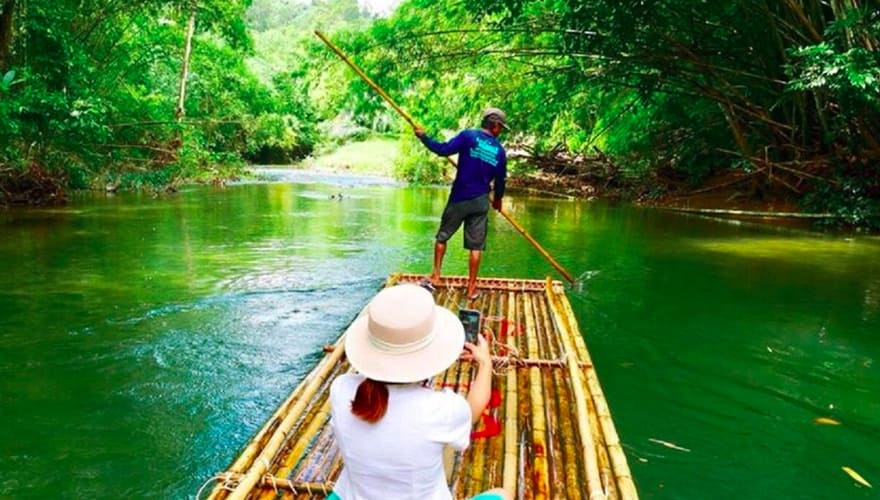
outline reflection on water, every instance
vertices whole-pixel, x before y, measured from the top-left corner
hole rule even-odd
[[[696,240],[693,244],[709,251],[725,253],[742,257],[774,259],[797,261],[811,260],[816,259],[821,260],[839,258],[876,256],[877,248],[872,245],[862,244],[851,238],[840,239],[828,237],[795,237],[789,238],[771,237],[767,238],[754,237],[732,240]]]
[[[204,480],[225,467],[282,400],[322,356],[321,347],[335,338],[393,271],[429,272],[432,240],[447,193],[446,189],[402,187],[384,181],[284,171],[263,183],[187,188],[177,196],[157,199],[131,194],[77,200],[71,208],[0,212],[0,412],[0,497],[191,497]],[[645,498],[868,498],[873,491],[854,482],[841,468],[850,467],[875,484],[879,483],[880,372],[876,360],[880,352],[880,240],[791,232],[646,210],[511,195],[510,213],[578,280],[568,293],[593,357],[640,491]],[[492,215],[483,275],[541,279],[556,272],[503,218]],[[465,275],[467,256],[458,234],[449,244],[444,272]],[[840,422],[837,426],[816,424],[821,417]]]

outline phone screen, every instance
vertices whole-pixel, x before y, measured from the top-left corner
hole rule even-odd
[[[478,335],[480,331],[481,312],[477,310],[465,309],[459,309],[459,318],[464,327],[465,333],[465,341],[476,344]]]

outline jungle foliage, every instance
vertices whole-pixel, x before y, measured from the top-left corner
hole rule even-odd
[[[280,157],[288,161],[309,153],[316,139],[315,123],[301,88],[288,80],[265,83],[245,63],[255,49],[244,18],[249,2],[230,0],[171,1],[143,0],[1,0],[0,11],[0,204],[58,202],[67,188],[97,187],[110,190],[128,187],[174,187],[180,180],[217,176],[245,160],[264,161]],[[177,111],[189,18],[194,19],[194,32],[182,110]]]
[[[858,224],[877,214],[880,182],[880,5],[876,0],[736,0],[728,2],[581,0],[470,0],[438,4],[425,0],[412,0],[402,5],[392,18],[375,23],[368,31],[344,42],[388,90],[434,129],[471,125],[480,108],[490,104],[510,110],[515,132],[507,141],[528,152],[534,163],[545,167],[559,162],[540,160],[560,155],[571,160],[591,154],[614,159],[616,179],[641,179],[642,194],[695,190],[713,174],[734,169],[734,182],[752,197],[776,192],[801,201],[809,210],[838,212]],[[351,81],[348,93],[356,115],[371,123],[383,109],[379,99],[365,91],[362,82]]]
[[[783,193],[811,210],[838,213],[863,224],[879,211],[880,179],[880,4],[877,0],[733,0],[729,2],[693,2],[678,0],[520,0],[404,1],[389,18],[377,18],[363,11],[356,0],[201,0],[197,1],[43,0],[0,0],[0,176],[6,189],[23,190],[16,182],[57,181],[63,186],[165,183],[206,174],[223,164],[290,160],[310,153],[316,146],[338,144],[377,133],[399,135],[404,155],[397,166],[400,176],[411,181],[437,181],[445,166],[416,143],[406,123],[311,34],[321,28],[434,136],[445,137],[463,127],[476,126],[480,110],[491,104],[508,110],[513,131],[505,140],[523,168],[565,173],[630,190],[629,196],[648,197],[710,189],[723,172],[728,182],[753,197]],[[196,29],[183,118],[175,117],[188,18],[196,15]]]

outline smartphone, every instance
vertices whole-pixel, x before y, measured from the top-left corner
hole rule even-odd
[[[459,318],[464,327],[465,335],[465,340],[474,344],[477,344],[478,333],[480,333],[481,315],[480,311],[469,309],[459,309]]]

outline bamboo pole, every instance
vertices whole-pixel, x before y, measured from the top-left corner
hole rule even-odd
[[[577,406],[572,400],[572,390],[568,379],[564,377],[565,370],[553,370],[555,387],[555,392],[560,400],[559,407],[560,415],[565,412],[560,418],[563,436],[577,436],[577,431],[573,424],[578,421]],[[567,439],[564,443],[566,450],[566,485],[570,494],[581,491],[586,483],[585,464],[579,458],[579,451],[575,446],[575,440]],[[541,320],[547,325],[548,331],[553,331],[552,339],[554,348],[551,354],[560,360],[565,352],[562,342],[560,333],[553,328],[553,319],[548,311],[549,305],[546,299],[539,302]],[[604,448],[600,445],[597,449],[601,465]],[[578,359],[578,366],[583,369],[592,366]],[[599,432],[591,427],[592,436],[600,436]],[[605,453],[604,464],[608,462],[607,453]]]
[[[597,409],[595,402],[597,395],[593,393],[593,388],[588,381],[588,391],[590,396],[587,400],[587,405],[590,431],[596,442],[596,450],[597,464],[601,481],[602,488],[605,493],[608,500],[616,500],[619,498],[615,475],[611,463],[600,416]]]
[[[590,376],[596,372],[585,370],[584,374],[587,379],[588,392],[590,396],[587,400],[587,407],[591,434],[596,441],[596,454],[602,486],[609,500],[616,500],[619,493],[605,440],[605,435],[601,429],[600,418],[595,401],[597,394],[593,387],[589,382]],[[547,299],[539,303],[544,306],[541,310],[542,318],[549,324],[553,324],[546,310]],[[584,345],[582,335],[574,335],[575,346],[577,353],[571,353],[580,355],[579,345]],[[584,363],[579,359],[578,368],[591,368],[592,364]],[[579,332],[578,328],[572,328],[570,332]],[[600,388],[598,392],[598,397],[602,397]],[[547,287],[553,287],[549,282]],[[556,391],[562,393],[561,389]],[[566,308],[566,313],[570,312]]]
[[[502,479],[502,485],[505,490],[512,493],[516,492],[517,472],[517,438],[518,432],[517,367],[513,366],[507,371],[506,378],[505,403],[504,451]],[[504,316],[511,322],[516,320],[515,310],[515,302],[513,294],[507,294],[507,309]]]
[[[553,257],[514,219],[503,209],[498,211],[499,212],[541,255],[570,283],[574,285],[575,281],[569,272]]]
[[[252,464],[257,454],[262,451],[266,444],[271,438],[291,408],[296,403],[302,400],[302,396],[307,387],[308,375],[294,390],[275,412],[228,469],[229,472],[238,473],[244,473]],[[208,498],[214,500],[225,498],[228,491],[224,489],[215,489]],[[342,347],[342,339],[340,338],[333,347],[334,351]]]
[[[344,353],[343,340],[345,335],[341,335],[334,352],[322,360],[323,366],[310,373],[311,380],[309,380],[301,398],[285,417],[272,437],[237,486],[228,497],[234,500],[244,500],[259,481],[261,477],[268,469],[268,465],[284,442],[287,432],[291,429],[314,395],[332,370],[342,357]]]
[[[595,372],[594,368],[583,370],[601,423],[602,431],[621,498],[628,499],[638,499],[638,494],[628,464],[612,419],[611,413]],[[592,365],[592,361],[583,338],[579,336],[574,336],[574,343],[580,359]],[[559,300],[567,318],[572,331],[579,331],[570,303],[566,300]],[[564,293],[560,287],[552,292],[561,295]]]
[[[566,320],[562,315],[564,311],[559,304],[559,298],[554,294],[548,277],[547,296],[553,311],[554,322],[561,337],[566,354],[567,369],[571,386],[574,394],[578,417],[577,425],[583,448],[583,461],[586,471],[588,499],[593,500],[604,500],[606,496],[603,490],[596,453],[596,444],[590,431],[586,389],[587,385],[583,375],[576,361],[576,350],[572,338],[574,334]]]
[[[344,62],[376,92],[415,129],[420,127],[407,112],[403,109],[359,67],[352,61],[334,44],[322,33],[318,30],[315,30],[315,34]],[[514,220],[512,216],[503,210],[498,210],[511,225],[537,250],[558,271],[572,284],[574,284],[574,280],[570,273],[563,268],[518,222]],[[448,162],[455,166],[455,161],[446,156]]]
[[[323,426],[329,424],[329,419],[330,403],[329,398],[324,397],[322,401],[317,402],[314,406],[316,410],[309,413],[305,421],[308,422],[306,428],[296,433],[296,440],[290,444],[293,445],[288,452],[283,455],[284,459],[281,465],[272,475],[284,478],[288,477],[293,469],[298,463],[302,457],[306,449]],[[258,497],[261,499],[268,499],[274,496],[269,492],[264,492]],[[329,391],[324,391],[325,395]]]
[[[360,77],[375,91],[414,128],[419,128],[418,124],[414,121],[410,115],[404,110],[380,87],[352,61],[318,29],[313,32],[341,59]]]
[[[316,480],[315,476],[318,476],[327,481],[331,480],[328,471],[336,454],[333,452],[336,450],[332,426],[328,425],[322,427],[317,437],[313,440],[314,444],[309,446],[310,451],[308,459],[304,461],[302,467],[297,467],[294,474],[282,476],[297,481],[307,482]]]
[[[580,459],[580,451],[577,446],[577,440],[573,437],[578,435],[573,423],[576,421],[575,405],[572,400],[572,396],[567,381],[564,377],[564,370],[552,370],[553,380],[558,399],[559,429],[560,434],[564,437],[561,444],[563,460],[561,467],[564,471],[565,488],[563,497],[582,497],[585,481],[585,468]]]
[[[471,440],[471,444],[466,451],[466,462],[470,465],[462,468],[461,473],[465,474],[467,486],[463,492],[463,498],[468,498],[485,489],[487,478],[486,469],[492,465],[487,462],[489,438],[480,438]],[[473,380],[473,372],[476,368],[476,364],[469,363],[471,368],[463,371]],[[482,416],[474,428],[474,430],[478,430],[482,429]]]
[[[506,376],[493,370],[492,383],[492,389],[500,396],[499,405],[489,410],[494,416],[499,427],[499,433],[488,440],[488,461],[486,469],[487,473],[484,481],[483,489],[495,488],[501,486],[502,474],[502,462],[497,459],[503,456],[504,450],[504,438],[501,426],[507,417],[503,396],[506,392],[503,384],[506,380]],[[488,306],[485,310],[485,317],[492,318],[500,316],[503,312],[503,308],[499,307],[502,299],[498,293],[490,292],[487,298]],[[489,347],[494,351],[494,341],[497,337],[497,332],[493,332],[493,342]]]
[[[529,367],[530,396],[532,411],[531,415],[532,421],[532,448],[534,461],[533,466],[534,470],[531,478],[535,487],[533,498],[538,500],[547,498],[549,494],[549,483],[547,457],[546,427],[544,397],[542,389],[541,370],[537,367]],[[528,353],[530,357],[538,357],[538,345],[531,302],[528,295],[524,293],[523,298],[526,333],[528,337]]]
[[[530,480],[533,470],[529,444],[532,440],[531,415],[533,409],[530,405],[530,400],[528,396],[530,389],[529,369],[517,367],[517,392],[525,397],[518,398],[519,410],[517,415],[519,426],[521,430],[518,437],[518,464],[517,485],[519,490],[520,498],[529,499],[533,498],[534,482]],[[524,325],[524,316],[523,297],[522,293],[513,292],[516,305],[515,324]],[[526,331],[522,331],[511,340],[519,352],[528,352]]]
[[[542,367],[540,371],[544,393],[544,417],[546,424],[547,438],[548,476],[548,495],[552,498],[558,498],[566,494],[564,465],[565,465],[563,444],[560,438],[560,421],[561,411],[558,403],[559,393],[559,388],[555,386],[554,376],[559,370]],[[541,304],[543,297],[532,294],[532,312],[534,316],[534,331],[541,358],[545,359],[554,358],[552,346],[552,331],[548,327],[541,314]]]

